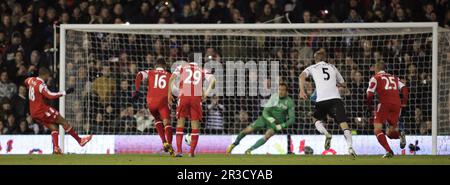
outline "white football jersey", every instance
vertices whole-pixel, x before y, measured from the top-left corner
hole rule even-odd
[[[340,99],[341,97],[337,86],[337,82],[339,83],[343,83],[345,82],[342,76],[334,65],[322,61],[306,68],[303,72],[307,77],[312,76],[315,83],[315,85],[317,96],[316,102],[318,102],[333,99]]]

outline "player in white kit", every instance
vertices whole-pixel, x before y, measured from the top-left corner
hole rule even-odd
[[[326,53],[324,49],[320,49],[314,54],[315,64],[308,67],[302,72],[299,79],[300,89],[300,99],[309,99],[305,91],[305,82],[307,77],[311,76],[315,82],[316,92],[316,98],[315,111],[313,116],[316,129],[322,134],[324,134],[326,138],[325,143],[325,150],[329,150],[332,136],[326,129],[322,123],[327,120],[327,115],[333,118],[335,122],[339,123],[340,127],[344,131],[344,135],[348,146],[348,151],[351,156],[356,157],[356,154],[352,147],[352,136],[351,131],[347,123],[348,119],[345,110],[343,102],[340,95],[338,87],[345,87],[345,82],[342,76],[334,65],[325,62],[326,57]]]

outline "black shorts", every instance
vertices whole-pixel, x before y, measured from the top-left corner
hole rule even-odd
[[[348,122],[348,118],[346,114],[344,104],[342,100],[340,99],[331,99],[329,100],[322,101],[320,102],[316,102],[314,115],[313,116],[314,118],[322,121],[326,121],[327,119],[327,115],[328,115],[333,118],[336,123]]]

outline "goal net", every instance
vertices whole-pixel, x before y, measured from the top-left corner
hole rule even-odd
[[[219,83],[215,96],[209,97],[203,104],[203,118],[201,128],[201,135],[221,138],[237,134],[260,116],[265,102],[269,99],[271,86],[275,77],[270,74],[274,72],[278,73],[279,80],[288,84],[290,96],[294,99],[296,107],[296,122],[282,132],[283,137],[288,135],[287,144],[283,143],[282,148],[292,152],[292,140],[299,135],[305,137],[319,135],[312,122],[313,106],[309,100],[303,101],[298,98],[299,90],[298,77],[305,68],[313,63],[313,52],[323,47],[327,53],[327,61],[338,68],[346,81],[347,88],[339,88],[349,119],[349,123],[355,137],[353,142],[364,144],[366,137],[374,141],[372,120],[366,109],[365,99],[368,82],[373,73],[371,66],[378,61],[384,61],[387,66],[387,71],[401,78],[410,89],[408,105],[402,111],[399,125],[411,139],[408,144],[418,139],[411,136],[429,136],[421,144],[423,148],[432,148],[432,134],[446,136],[450,134],[449,108],[450,104],[449,78],[450,64],[449,32],[444,32],[438,35],[438,70],[434,72],[439,75],[433,76],[433,24],[372,24],[270,25],[77,25],[62,25],[61,34],[61,87],[75,87],[75,92],[61,100],[61,111],[79,133],[101,135],[155,135],[154,120],[146,108],[145,96],[136,103],[131,102],[135,75],[140,71],[153,68],[156,60],[160,58],[165,59],[169,70],[176,61],[185,61],[190,53],[201,53],[201,62],[218,61],[224,72],[219,74],[217,69],[212,70]],[[333,134],[338,135],[342,134],[339,126],[329,119],[325,126]],[[437,110],[433,110],[433,80],[434,76],[436,81]],[[309,78],[306,89],[309,96],[314,90],[314,83]],[[382,149],[376,142],[372,147],[382,153]],[[176,123],[174,110],[172,112],[172,126]],[[265,76],[259,71],[267,69]],[[145,83],[140,90],[146,92]],[[433,120],[433,114],[440,119]],[[207,141],[200,139],[200,143]]]

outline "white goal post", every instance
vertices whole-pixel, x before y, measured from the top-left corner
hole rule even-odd
[[[413,34],[419,35],[426,33],[431,35],[431,67],[431,86],[431,119],[432,155],[438,154],[438,128],[439,124],[438,115],[439,87],[438,83],[439,55],[439,28],[437,23],[421,23],[335,23],[313,24],[151,24],[64,24],[60,25],[59,36],[59,89],[66,89],[68,78],[67,63],[68,57],[66,48],[72,44],[68,39],[67,31],[73,30],[81,32],[121,33],[128,34],[141,34],[145,35],[147,31],[158,30],[159,34],[167,36],[173,34],[181,35],[186,34],[197,34],[200,36],[207,30],[211,32],[217,31],[223,35],[227,35],[227,30],[246,30],[245,34],[257,36],[262,36],[266,33],[271,36],[275,37],[278,30],[284,37],[297,36],[307,38],[314,30],[324,30],[313,32],[320,37],[328,37],[332,38],[337,37],[342,38],[343,43],[346,37],[357,36],[373,36]],[[66,97],[59,98],[59,110],[62,116],[66,116],[66,110],[68,106],[73,106],[72,102],[67,102]],[[372,44],[382,44],[377,47],[385,47],[381,45],[387,43],[388,39],[378,42],[373,40]],[[61,136],[61,147],[64,152],[64,132],[60,132]],[[367,88],[368,79],[364,79],[364,87]],[[230,33],[235,36],[239,35],[239,31]],[[239,110],[234,110],[229,114],[233,114]],[[84,39],[81,35],[78,39]],[[183,30],[190,30],[184,33]],[[82,47],[91,47],[89,46],[79,46]],[[412,39],[418,39],[413,36]],[[110,135],[115,133],[106,133]],[[90,111],[92,109],[85,109]]]

